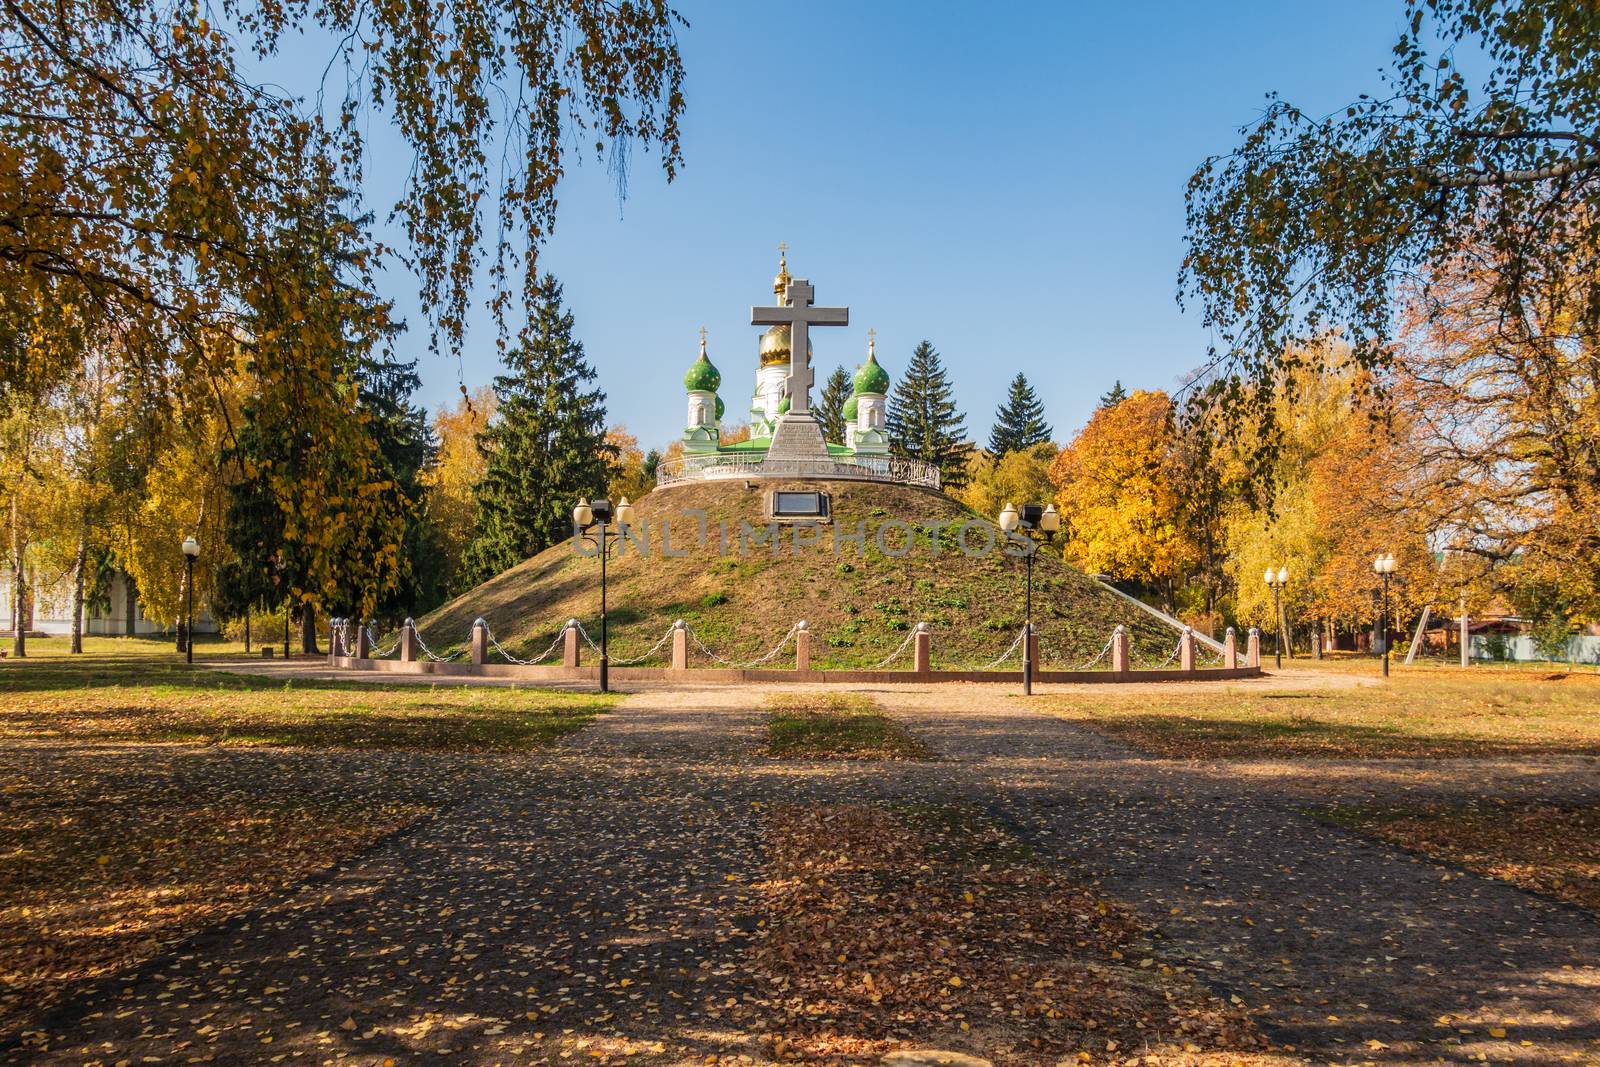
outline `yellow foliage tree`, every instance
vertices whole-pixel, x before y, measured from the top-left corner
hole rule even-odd
[[[460,566],[463,554],[473,535],[476,510],[472,491],[483,476],[487,464],[477,440],[494,416],[498,400],[491,386],[479,386],[450,407],[441,407],[433,417],[437,448],[433,463],[422,472],[421,479],[425,493],[424,502],[427,518],[436,531],[445,558],[444,575],[445,588],[452,593],[460,593]]]
[[[1027,448],[1008,452],[998,458],[988,453],[977,453],[968,464],[969,481],[955,494],[960,501],[979,515],[993,519],[1007,503],[1045,503],[1055,500],[1056,490],[1050,476],[1051,466],[1060,451],[1053,443],[1045,442]]]
[[[1197,549],[1183,521],[1172,402],[1162,391],[1135,391],[1119,404],[1097,410],[1086,427],[1058,455],[1048,471],[1062,516],[1066,558],[1081,569],[1151,586],[1171,605],[1176,581],[1194,561]]]

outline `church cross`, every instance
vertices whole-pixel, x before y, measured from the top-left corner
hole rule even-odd
[[[848,326],[848,307],[813,307],[814,289],[806,279],[796,279],[788,285],[786,307],[752,307],[751,325],[789,325],[791,329],[790,346],[791,356],[788,383],[791,415],[809,415],[809,392],[814,380],[809,357],[808,326]]]

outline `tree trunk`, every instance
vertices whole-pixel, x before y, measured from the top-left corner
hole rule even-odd
[[[130,637],[136,636],[136,598],[134,586],[130,575],[125,570],[123,574],[125,598],[125,634]]]
[[[245,650],[247,656],[251,654],[251,610],[247,605],[244,616],[244,636]]]
[[[316,613],[314,608],[309,602],[301,606],[301,635],[302,653],[312,655],[318,655],[316,620]]]
[[[74,569],[75,573],[73,601],[73,614],[70,650],[71,654],[83,654],[83,627],[85,584],[85,570],[87,562],[87,530],[80,532],[75,558]]]

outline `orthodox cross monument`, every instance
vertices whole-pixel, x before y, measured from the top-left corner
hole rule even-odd
[[[788,283],[780,307],[751,307],[751,324],[761,326],[787,326],[789,330],[788,410],[778,417],[768,457],[778,459],[828,457],[828,450],[819,423],[809,411],[809,391],[814,382],[808,332],[810,326],[849,326],[849,308],[814,306],[814,288],[806,279],[794,279]]]

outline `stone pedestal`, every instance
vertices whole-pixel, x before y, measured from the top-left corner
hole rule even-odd
[[[686,625],[682,620],[675,621],[672,637],[671,667],[675,670],[688,670],[688,633]]]
[[[1248,632],[1246,667],[1259,668],[1261,664],[1260,631],[1253,626]]]
[[[1180,670],[1191,673],[1196,670],[1196,642],[1193,630],[1186,627],[1180,638],[1179,647],[1179,656]]]
[[[1239,660],[1236,634],[1234,628],[1228,627],[1225,634],[1224,647],[1224,665],[1228,670],[1237,669]]]
[[[1322,647],[1322,637],[1320,632],[1314,630],[1311,635],[1310,639],[1311,645],[1311,655],[1314,660],[1319,660],[1323,658]]]
[[[931,656],[931,633],[927,630],[927,623],[919,623],[914,640],[914,670],[919,673],[926,673],[930,672]]]
[[[479,618],[474,623],[471,634],[471,661],[474,666],[482,666],[487,660],[489,630],[485,620]]]
[[[770,461],[809,460],[827,460],[829,455],[820,423],[816,418],[809,415],[784,414],[778,418],[766,459]]]
[[[563,666],[574,668],[580,666],[580,642],[581,638],[575,622],[569,621],[564,631],[563,648]]]
[[[1123,626],[1119,625],[1114,632],[1112,640],[1111,659],[1112,664],[1111,669],[1118,673],[1127,673],[1129,669],[1130,647],[1128,635]]]
[[[795,636],[796,642],[796,669],[800,671],[810,670],[810,634],[803,622],[798,629]]]
[[[400,636],[400,658],[402,662],[415,662],[418,657],[418,650],[417,635],[412,618],[407,618],[404,622]]]

